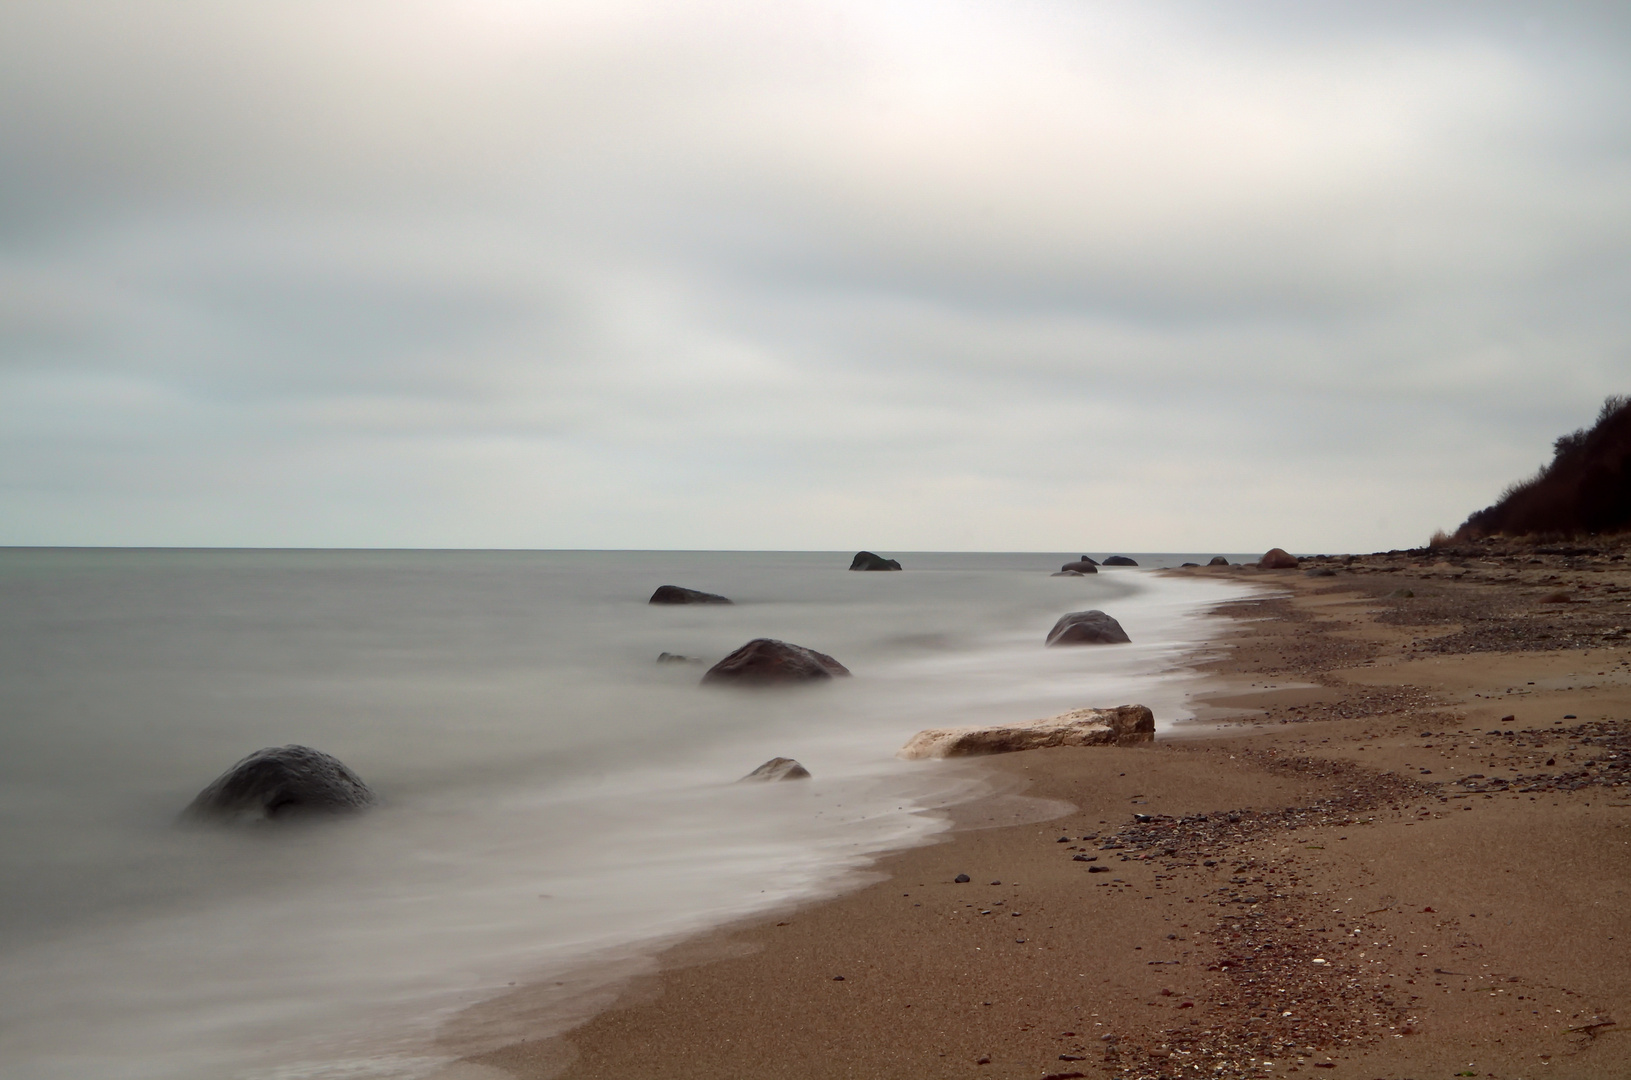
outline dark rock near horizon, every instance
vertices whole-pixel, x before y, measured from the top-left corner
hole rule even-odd
[[[1136,561],[1128,557],[1116,555],[1107,558],[1102,565],[1107,566],[1138,566]]]
[[[703,676],[702,683],[729,683],[741,685],[772,685],[829,680],[835,676],[850,676],[849,670],[831,656],[797,645],[773,639],[759,638],[749,642],[716,664]]]
[[[849,568],[853,571],[902,571],[901,563],[893,559],[886,559],[874,553],[867,551],[860,551],[855,555]]]
[[[1271,549],[1263,555],[1256,565],[1259,570],[1293,569],[1298,568],[1299,560],[1284,550],[1276,547]]]
[[[1061,617],[1050,631],[1046,640],[1047,645],[1075,645],[1129,643],[1130,639],[1117,620],[1100,610],[1094,610],[1070,613]]]
[[[1207,566],[1230,566],[1228,558],[1221,556],[1215,556],[1210,559]]]
[[[803,779],[812,777],[809,771],[796,760],[783,757],[776,757],[769,760],[742,778],[740,782],[754,781],[761,782]]]
[[[1061,565],[1061,572],[1073,572],[1079,574],[1094,574],[1098,572],[1098,564],[1088,559],[1084,559]]]
[[[1181,568],[1198,568],[1200,564],[1192,562],[1186,562],[1181,564]]]
[[[202,790],[182,813],[185,819],[222,821],[280,819],[306,814],[348,812],[362,809],[375,801],[372,791],[354,772],[333,756],[300,744],[262,749],[242,759]]]
[[[656,663],[679,663],[692,664],[701,663],[700,659],[694,658],[679,654],[675,654],[664,651],[658,655]]]
[[[1098,565],[1097,561],[1086,555],[1082,555],[1078,561],[1094,565]]]
[[[649,604],[733,604],[730,599],[721,595],[672,585],[662,585],[656,589],[648,601]]]

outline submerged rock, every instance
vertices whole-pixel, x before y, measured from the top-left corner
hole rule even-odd
[[[649,604],[733,604],[730,599],[721,595],[670,585],[664,585],[657,588],[648,601]]]
[[[853,571],[902,571],[901,563],[893,559],[886,559],[874,553],[867,551],[860,551],[855,555],[849,568]]]
[[[374,802],[373,793],[359,777],[335,757],[306,746],[292,745],[262,749],[242,759],[200,792],[182,814],[190,820],[252,820],[281,818],[310,813],[358,811]]]
[[[675,654],[664,651],[660,652],[656,662],[661,663],[673,663],[696,664],[703,662],[699,659],[679,654]]]
[[[896,755],[911,760],[1005,753],[1046,747],[1111,745],[1130,746],[1153,741],[1154,721],[1152,710],[1140,705],[1127,705],[1108,709],[1079,709],[1046,719],[1008,725],[930,729],[919,732]]]
[[[1138,566],[1136,561],[1128,557],[1116,555],[1107,558],[1102,565],[1109,566]]]
[[[731,683],[745,685],[769,685],[828,680],[836,676],[850,676],[849,670],[831,656],[797,645],[773,639],[760,638],[750,641],[712,667],[703,677],[702,683]]]
[[[1299,564],[1299,560],[1284,550],[1276,547],[1271,549],[1262,556],[1256,565],[1258,569],[1295,569]]]
[[[783,757],[776,757],[769,760],[742,778],[741,782],[754,781],[774,781],[804,779],[811,777],[811,773],[796,760]]]
[[[1093,574],[1097,573],[1098,564],[1092,560],[1085,557],[1080,560],[1062,565],[1061,572],[1068,572],[1080,574]]]
[[[1045,642],[1049,645],[1067,645],[1129,643],[1130,639],[1117,620],[1100,610],[1095,609],[1086,611],[1069,613],[1061,617],[1050,631]]]

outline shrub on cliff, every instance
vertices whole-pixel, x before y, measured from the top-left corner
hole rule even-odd
[[[1496,534],[1516,535],[1601,533],[1631,529],[1631,396],[1611,396],[1605,400],[1594,426],[1559,437],[1554,444],[1554,459],[1535,476],[1510,486],[1495,504],[1471,515],[1455,534],[1461,540]]]

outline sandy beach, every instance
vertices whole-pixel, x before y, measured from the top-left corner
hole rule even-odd
[[[829,901],[715,933],[671,951],[659,974],[631,982],[614,1005],[559,1038],[526,1038],[448,1069],[447,1080],[509,1077],[1216,1077],[1622,1077],[1631,1058],[1631,719],[1627,546],[1546,548],[1517,543],[1307,561],[1298,570],[1189,569],[1262,583],[1264,597],[1222,610],[1198,717],[1146,746],[1035,750],[980,760],[1009,782],[1009,795],[960,808],[945,841],[881,860],[875,884]],[[447,1025],[447,1046],[482,1020],[480,1009]]]

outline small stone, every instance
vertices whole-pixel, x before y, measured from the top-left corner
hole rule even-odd
[[[1096,873],[1109,872],[1110,868],[1106,866],[1091,866],[1087,869],[1089,873]]]
[[[833,981],[845,981],[845,977],[841,975],[837,975],[833,977]]]
[[[953,879],[955,883],[967,883],[971,881],[971,878],[966,874],[959,874]]]
[[[986,1065],[990,1063],[991,1059],[989,1055],[983,1055],[976,1059],[976,1065]]]
[[[794,759],[782,757],[776,757],[767,761],[742,779],[744,781],[768,781],[808,779],[811,775],[805,767]]]
[[[649,604],[717,604],[730,605],[733,601],[721,595],[672,585],[664,585],[657,588],[648,601]]]

